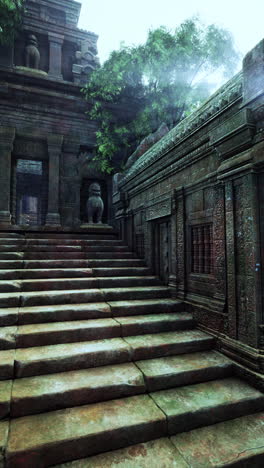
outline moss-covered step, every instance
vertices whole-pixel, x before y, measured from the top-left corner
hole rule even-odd
[[[78,343],[79,342],[72,343],[43,346],[28,348],[20,348],[16,350],[15,359],[15,377],[23,377],[68,371],[73,370],[127,362],[131,361],[131,351],[129,346],[120,338],[91,341]]]
[[[110,307],[106,302],[94,302],[90,303],[64,304],[43,306],[21,307],[18,309],[0,309],[3,311],[10,310],[10,314],[15,314],[14,310],[19,310],[18,317],[18,322],[20,325],[27,324],[42,323],[66,321],[83,320],[105,318],[111,317],[112,315]],[[0,312],[0,318],[1,316],[1,310]]]
[[[162,357],[155,359],[149,359],[135,362],[144,376],[148,391],[156,391],[169,388],[192,384],[200,382],[212,380],[229,376],[234,372],[233,363],[226,357],[215,351],[202,352],[183,354],[175,356]]]
[[[9,438],[7,448],[7,468],[18,468],[22,467],[33,468],[52,465],[76,458],[80,458],[106,451],[111,450],[157,438],[163,437],[166,433],[167,428],[166,417],[149,396],[143,395],[83,406],[34,415],[11,420]]]
[[[98,455],[83,459],[58,465],[54,468],[131,468],[190,468],[171,441],[167,437],[135,445],[131,445],[127,448],[116,450]]]
[[[0,270],[0,280],[30,279],[61,278],[75,278],[83,277],[87,278],[93,275],[93,270],[90,268],[71,268],[65,269],[61,268],[55,268],[53,269],[28,269]]]
[[[122,336],[139,335],[143,334],[160,333],[168,331],[189,329],[194,327],[195,323],[191,314],[184,312],[178,313],[167,313],[156,314],[140,315],[121,317],[117,317],[116,319],[121,326],[121,330]]]
[[[9,417],[10,413],[11,392],[12,390],[12,380],[2,380],[4,381],[0,381],[0,419],[3,419]]]
[[[71,407],[118,398],[134,395],[147,392],[142,374],[133,363],[126,363],[124,364],[112,365],[54,374],[17,379],[14,382],[12,392],[11,416],[16,417],[58,409],[62,408]],[[1,394],[1,383],[9,382],[11,381],[0,382],[0,396]]]
[[[110,305],[113,316],[117,317],[120,316],[128,316],[148,314],[154,314],[174,312],[179,312],[183,310],[183,304],[181,301],[175,300],[168,298],[163,298],[155,299],[151,298],[151,299],[138,300],[116,301],[108,301],[109,305]]]
[[[0,380],[12,379],[14,376],[14,371],[15,355],[15,351],[13,348],[12,350],[0,351]]]
[[[184,354],[190,352],[201,351],[211,349],[214,344],[214,338],[205,333],[198,330],[189,330],[185,331],[179,331],[135,336],[123,337],[124,341],[129,345],[132,351],[132,357],[135,362],[142,359],[150,359],[156,357],[167,356],[175,354]]]
[[[121,337],[121,325],[111,318],[106,318],[104,319],[76,320],[74,321],[59,322],[39,324],[22,325],[17,328],[16,345],[18,348],[22,348],[47,345],[63,343],[80,342],[92,340],[98,340],[108,338]],[[1,330],[0,332],[0,345],[1,343]]]
[[[168,432],[170,435],[191,430],[196,428],[246,415],[256,411],[260,411],[264,410],[264,394],[259,391],[240,379],[232,378],[228,378],[175,388],[168,390],[151,393],[152,398],[167,416],[168,424]]]
[[[56,250],[51,252],[47,251],[43,252],[33,251],[35,252],[25,251],[24,253],[18,252],[7,252],[0,254],[0,259],[12,259],[23,258],[27,260],[66,259],[127,259],[131,259],[135,258],[135,254],[131,252],[127,251],[117,252],[119,251],[103,251],[103,252],[98,249],[100,251],[81,251],[73,252],[65,251],[61,252]]]
[[[173,436],[171,440],[174,445],[179,451],[186,461],[188,467],[197,468],[222,468],[226,467],[249,468],[259,468],[264,466],[264,412],[257,412],[257,413],[205,427]]]

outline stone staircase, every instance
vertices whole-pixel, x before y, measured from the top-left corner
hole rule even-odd
[[[0,233],[0,466],[12,468],[39,468],[53,466],[83,468],[169,468],[241,466],[250,467],[264,467],[264,395],[244,381],[236,378],[234,364],[228,359],[214,350],[214,338],[195,328],[195,323],[191,315],[185,312],[182,303],[171,299],[168,288],[162,285],[114,234],[96,234],[28,233]]]

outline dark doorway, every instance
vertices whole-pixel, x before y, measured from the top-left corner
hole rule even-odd
[[[171,228],[171,224],[169,219],[162,219],[154,222],[153,232],[154,238],[154,259],[155,273],[166,283],[168,283],[170,271],[170,242]]]
[[[16,159],[13,169],[12,200],[13,198],[13,221],[17,224],[39,225],[44,224],[47,210],[47,188],[48,184],[47,179],[47,170],[45,162],[41,161],[26,159]]]

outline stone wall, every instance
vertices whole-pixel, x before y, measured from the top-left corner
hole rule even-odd
[[[116,222],[123,238],[135,250],[144,252],[145,260],[154,273],[158,274],[170,286],[172,295],[184,301],[187,309],[193,312],[200,326],[217,336],[219,346],[225,353],[257,371],[264,370],[263,307],[263,272],[262,267],[264,247],[263,226],[264,106],[264,40],[245,57],[242,71],[218,91],[197,111],[183,121],[138,159],[124,174],[115,176],[113,201],[115,206]]]

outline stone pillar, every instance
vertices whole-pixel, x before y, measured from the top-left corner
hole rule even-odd
[[[59,135],[50,135],[47,139],[48,146],[49,160],[49,175],[48,198],[48,210],[46,220],[46,225],[54,225],[60,226],[61,222],[60,220],[59,207],[59,198],[60,176],[60,157],[62,148],[63,136]]]
[[[13,145],[15,137],[15,129],[8,127],[0,127],[0,224],[9,225],[11,224],[10,203],[11,172],[11,154],[13,149]]]
[[[49,77],[58,80],[63,80],[62,71],[62,47],[64,40],[64,36],[62,35],[57,34],[53,33],[49,33],[48,37],[49,37],[50,56],[49,59]]]

